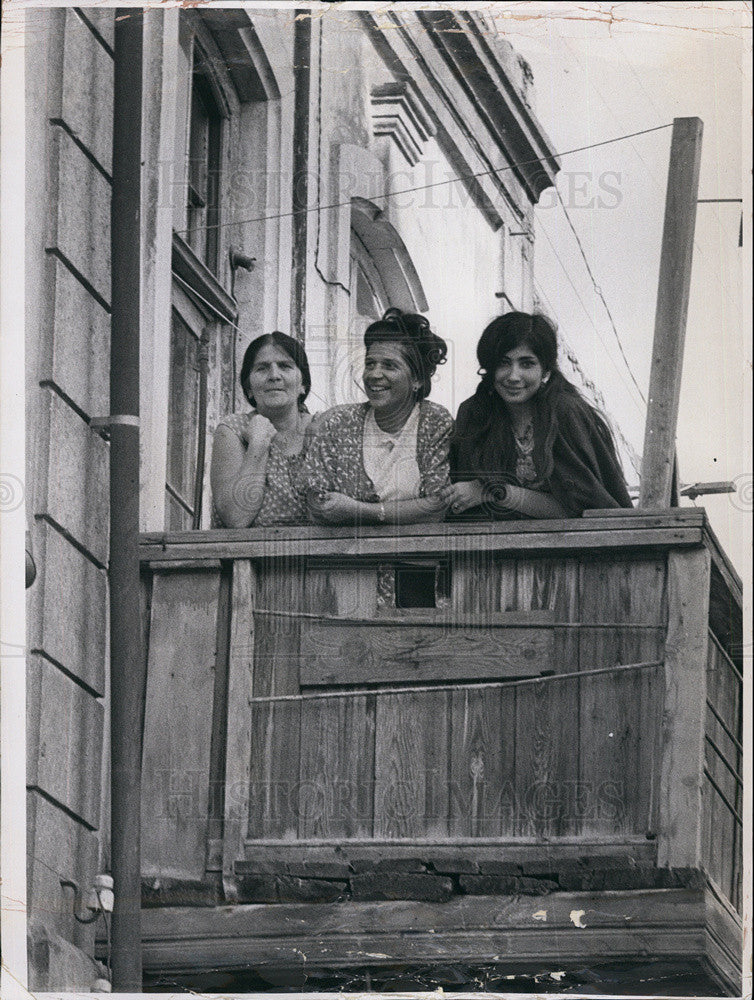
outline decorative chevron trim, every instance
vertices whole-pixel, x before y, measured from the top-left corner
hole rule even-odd
[[[420,158],[426,141],[435,134],[436,129],[412,80],[388,82],[374,87],[371,97],[373,130],[375,136],[387,136],[393,139],[406,160],[412,166],[416,164]]]

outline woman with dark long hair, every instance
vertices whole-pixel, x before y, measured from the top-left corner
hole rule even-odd
[[[347,525],[413,523],[440,519],[446,510],[440,491],[449,484],[448,450],[453,418],[444,408],[428,400],[432,377],[438,365],[443,363],[448,349],[443,339],[436,335],[425,317],[391,308],[378,320],[367,327],[364,337],[366,352],[362,379],[367,402],[334,407],[324,415],[302,467],[299,481],[308,494],[309,512],[314,523]]]
[[[482,377],[474,395],[459,407],[451,450],[451,484],[442,493],[452,515],[499,518],[523,516],[545,518],[580,516],[585,509],[632,507],[608,423],[561,373],[557,363],[556,331],[544,316],[513,311],[492,321],[483,332],[476,350]]]
[[[240,373],[241,388],[253,410],[229,415],[219,421],[214,436],[211,472],[214,524],[225,527],[245,527],[261,525],[306,523],[306,502],[294,486],[293,473],[303,457],[313,417],[304,404],[312,383],[306,351],[296,340],[281,332],[275,331],[254,339],[246,349]]]

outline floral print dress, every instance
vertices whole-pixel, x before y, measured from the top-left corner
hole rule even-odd
[[[298,489],[296,483],[296,471],[304,457],[310,438],[306,433],[302,451],[294,455],[285,455],[277,441],[273,440],[270,445],[265,475],[265,487],[261,506],[251,526],[263,526],[287,524],[303,524],[307,522],[306,498]],[[226,415],[219,421],[218,426],[225,426],[235,433],[241,441],[247,440],[245,433],[251,419],[256,411]],[[213,527],[223,527],[217,512],[213,505]]]
[[[364,426],[370,407],[368,403],[337,406],[325,414],[309,447],[296,479],[299,490],[304,494],[309,490],[320,492],[339,492],[363,502],[377,502],[381,499],[364,467],[363,454]],[[453,424],[452,418],[445,408],[424,399],[418,404],[419,410],[416,451],[420,477],[420,497],[435,496],[449,481],[449,445]]]

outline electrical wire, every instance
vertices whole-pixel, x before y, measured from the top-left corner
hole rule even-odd
[[[476,178],[501,174],[522,167],[596,148],[673,127],[671,122],[663,125],[653,127],[594,143],[504,166],[445,179],[427,184],[371,196],[375,200],[384,200]],[[229,222],[212,224],[201,228],[205,230],[212,228],[216,229],[272,221],[279,219],[294,217],[303,213],[316,212],[350,206],[351,200],[314,206]],[[189,230],[177,230],[178,235],[186,235]]]
[[[575,294],[584,312],[603,346],[617,373],[627,387],[630,387],[621,370],[609,350],[605,341],[581,296],[552,240],[540,220],[540,227],[556,258]],[[645,411],[643,406],[637,401],[632,390],[629,396],[639,412],[643,415]]]
[[[596,280],[580,238],[563,201],[561,194],[555,186],[556,197],[575,239],[588,274],[596,293],[603,305],[611,325],[619,349],[627,370],[643,402],[647,406],[647,400],[632,370],[624,350],[620,336],[614,319],[603,292]]]

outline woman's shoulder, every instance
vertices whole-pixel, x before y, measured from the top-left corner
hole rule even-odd
[[[355,404],[341,404],[333,407],[314,418],[317,422],[317,430],[323,432],[341,428],[357,424],[365,418],[368,408],[368,403],[359,403]]]
[[[456,436],[464,436],[477,430],[486,423],[489,417],[489,407],[486,410],[478,392],[459,404],[455,420]]]
[[[478,403],[476,395],[474,395],[461,402],[458,408],[456,419],[459,420],[467,419],[475,414],[475,413],[478,408]]]
[[[452,426],[453,419],[449,411],[443,406],[432,401],[426,399],[419,402],[419,409],[420,421],[436,426]]]
[[[216,431],[223,427],[228,429],[239,436],[241,436],[243,432],[248,426],[249,422],[256,412],[255,410],[243,412],[226,414],[219,419],[216,425]]]
[[[558,423],[558,429],[561,435],[572,433],[586,434],[592,437],[596,434],[602,439],[606,429],[606,423],[600,412],[579,394],[574,391],[560,394],[555,415]]]

